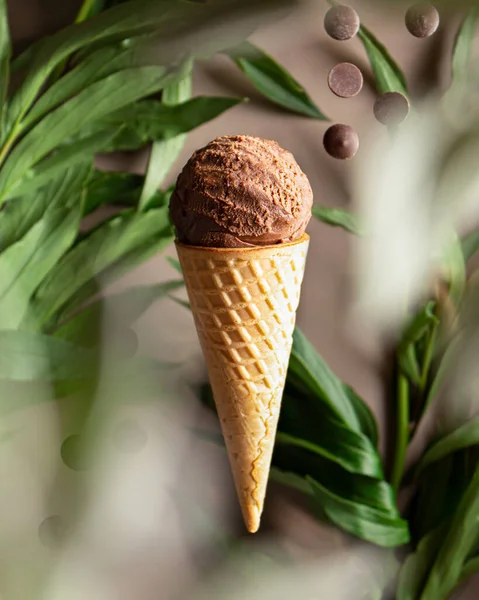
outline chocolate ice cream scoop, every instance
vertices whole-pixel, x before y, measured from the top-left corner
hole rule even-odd
[[[255,137],[238,135],[220,137],[194,153],[179,176],[170,203],[170,213],[180,242],[190,245],[223,248],[236,248],[279,244],[296,240],[302,236],[310,219],[313,196],[310,184],[291,153],[281,148],[276,142]]]

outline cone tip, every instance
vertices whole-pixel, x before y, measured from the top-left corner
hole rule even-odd
[[[261,511],[256,504],[252,504],[247,506],[243,507],[243,515],[245,524],[247,529],[249,533],[255,533],[258,531],[260,524]]]

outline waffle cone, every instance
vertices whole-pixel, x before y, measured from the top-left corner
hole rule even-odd
[[[292,338],[309,240],[305,234],[299,241],[283,245],[240,249],[204,248],[176,244],[194,319],[203,352],[246,528],[251,532],[257,531],[264,501],[281,403],[292,343]]]

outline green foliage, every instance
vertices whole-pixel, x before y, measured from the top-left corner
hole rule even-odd
[[[315,104],[301,85],[280,65],[270,56],[260,49],[247,42],[228,52],[237,65],[255,87],[266,97],[273,102],[291,111],[301,115],[321,120],[329,120]]]
[[[403,73],[395,61],[391,56],[383,44],[381,44],[373,34],[362,24],[358,33],[359,38],[363,44],[369,59],[375,78],[377,90],[379,94],[394,91],[400,92],[407,95],[407,85],[405,77]]]
[[[461,24],[457,33],[454,45],[452,61],[452,83],[456,84],[460,82],[464,82],[468,75],[468,69],[477,27],[478,11],[475,6],[468,11]]]
[[[313,216],[319,220],[331,226],[343,228],[344,230],[357,235],[364,235],[358,223],[355,215],[348,211],[343,209],[334,209],[313,204],[312,211]]]

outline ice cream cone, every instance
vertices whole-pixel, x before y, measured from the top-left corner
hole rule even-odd
[[[241,508],[247,529],[251,532],[257,531],[263,507],[279,414],[290,354],[294,327],[309,240],[306,234],[297,241],[280,245],[237,249],[198,247],[176,243],[177,249],[198,334],[204,355]]]

